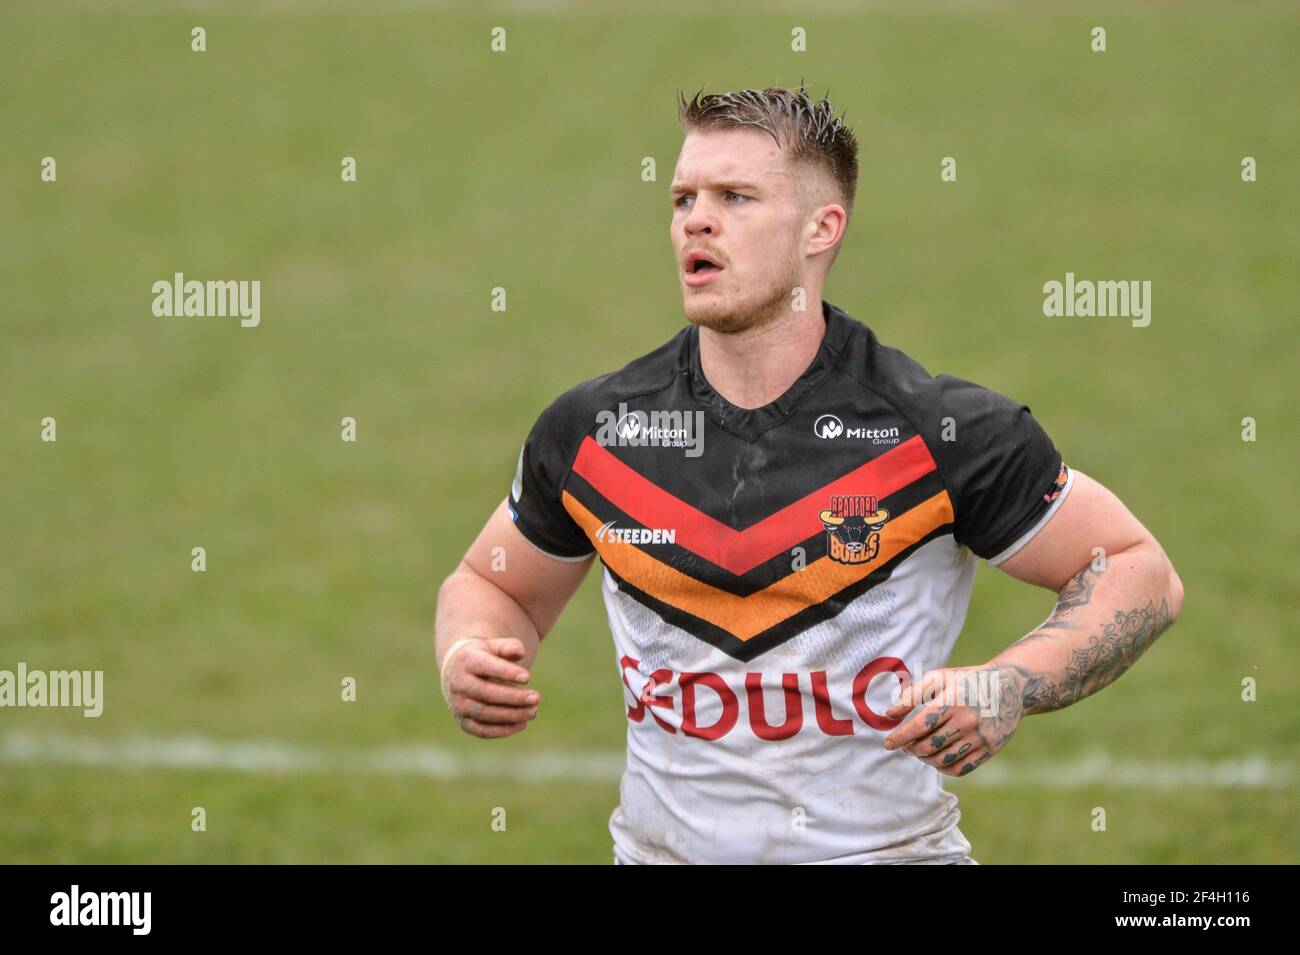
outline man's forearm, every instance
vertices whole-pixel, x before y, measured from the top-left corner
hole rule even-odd
[[[1175,619],[1181,607],[1181,585],[1163,551],[1152,541],[1109,556],[1101,572],[1088,565],[1068,581],[1050,618],[991,661],[1012,682],[1025,714],[1059,710],[1109,685],[1127,670]]]
[[[525,668],[531,668],[541,641],[536,625],[515,600],[491,583],[472,571],[462,567],[446,579],[439,591],[435,624],[435,650],[440,669],[447,652],[455,641],[463,637],[498,638],[515,637],[525,646],[525,656],[517,662]]]

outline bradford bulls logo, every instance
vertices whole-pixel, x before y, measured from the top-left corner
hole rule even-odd
[[[875,495],[832,496],[830,509],[821,511],[820,518],[827,533],[827,554],[832,560],[845,564],[861,564],[875,559],[879,552],[880,536],[879,532],[889,518],[889,512],[879,507]]]

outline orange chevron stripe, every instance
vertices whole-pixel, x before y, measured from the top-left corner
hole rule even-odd
[[[566,490],[562,495],[565,508],[586,533],[607,566],[641,590],[666,603],[724,629],[744,642],[808,607],[819,604],[864,577],[933,530],[953,520],[953,508],[945,490],[890,520],[882,530],[878,559],[862,565],[845,565],[824,556],[750,596],[737,596],[692,578],[632,545],[596,539],[596,532],[603,523]]]

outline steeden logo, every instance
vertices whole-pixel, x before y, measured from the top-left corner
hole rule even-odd
[[[607,541],[611,543],[646,544],[675,544],[675,529],[627,528],[615,528],[615,521],[609,521],[602,525],[597,531],[595,536],[597,541]]]

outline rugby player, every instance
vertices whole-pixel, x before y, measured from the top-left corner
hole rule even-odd
[[[512,487],[439,593],[435,640],[444,697],[462,729],[484,739],[515,735],[539,714],[540,695],[528,686],[538,647],[598,556],[614,647],[611,676],[623,682],[628,759],[610,825],[615,863],[974,863],[943,777],[970,773],[1002,749],[1027,715],[1058,710],[1105,687],[1131,666],[1180,612],[1182,584],[1159,543],[1112,492],[1065,461],[1027,405],[963,379],[931,373],[821,295],[853,211],[858,167],[855,137],[827,102],[798,91],[771,88],[678,99],[684,136],[671,187],[671,236],[687,325],[667,343],[621,368],[571,388],[543,410],[523,443]],[[982,666],[947,668],[981,558],[1016,579],[1060,594],[1051,617]]]

